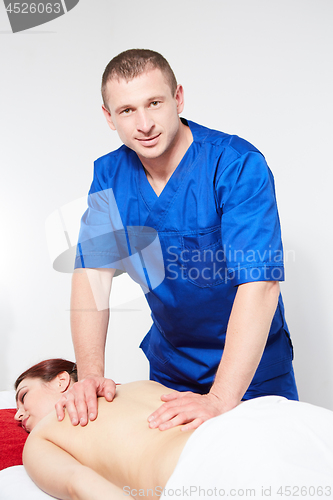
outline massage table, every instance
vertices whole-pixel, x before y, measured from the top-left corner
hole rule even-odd
[[[227,497],[240,498],[266,498],[283,500],[287,497],[305,499],[333,499],[333,412],[307,403],[289,401],[282,397],[274,396],[267,396],[242,403],[236,408],[203,424],[192,434],[183,451],[174,472],[163,490],[159,488],[155,493],[163,499],[177,498],[189,498],[193,500],[200,500],[204,497],[219,498]],[[15,391],[2,391],[0,395],[1,456],[0,461],[3,468],[0,472],[0,500],[45,500],[53,498],[39,489],[31,480],[25,471],[20,458],[26,434],[22,435],[23,429],[13,419],[15,404]],[[140,497],[146,498],[152,495],[151,491],[140,491],[134,492]],[[124,491],[124,499],[132,492],[127,487]]]

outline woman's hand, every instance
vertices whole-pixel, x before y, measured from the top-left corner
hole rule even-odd
[[[64,408],[66,408],[71,421],[73,425],[80,425],[85,426],[89,420],[95,420],[98,412],[97,407],[97,397],[104,396],[107,401],[112,401],[116,392],[116,385],[113,380],[98,376],[91,375],[74,384],[69,390],[65,392],[55,406],[57,415],[59,421],[63,420],[65,413]]]
[[[202,395],[190,392],[172,392],[174,393],[162,395],[161,400],[166,402],[162,406],[148,417],[149,428],[158,428],[161,430],[166,430],[178,425],[182,425],[181,431],[192,430],[198,428],[202,423],[211,418],[219,415],[225,412],[222,401],[217,396],[212,393]]]

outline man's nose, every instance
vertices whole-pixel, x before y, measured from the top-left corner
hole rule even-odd
[[[154,123],[149,114],[146,110],[138,110],[137,115],[137,127],[138,131],[145,133],[143,134],[148,134],[152,129],[154,127]]]

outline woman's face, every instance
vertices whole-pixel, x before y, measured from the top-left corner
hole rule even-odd
[[[21,421],[23,427],[28,433],[32,430],[40,420],[53,411],[56,403],[60,398],[62,393],[66,391],[70,384],[70,377],[67,372],[63,372],[50,382],[45,382],[38,378],[26,378],[18,385],[16,394],[18,411],[15,416],[16,420]]]

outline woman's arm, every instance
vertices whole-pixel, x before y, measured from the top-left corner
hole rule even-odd
[[[103,499],[124,500],[124,491],[120,488],[111,483],[91,469],[81,464],[66,451],[47,439],[37,432],[30,435],[27,440],[24,448],[23,457],[23,463],[28,473],[34,482],[43,490],[49,494],[63,500],[99,500]]]

